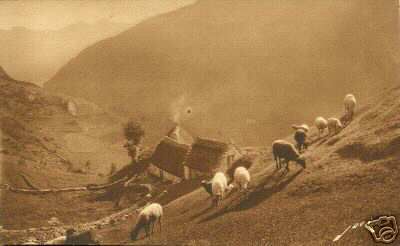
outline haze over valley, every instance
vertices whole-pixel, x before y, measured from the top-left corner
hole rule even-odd
[[[185,97],[185,104],[194,108],[191,119],[181,124],[196,134],[230,138],[242,144],[259,145],[288,132],[288,127],[295,122],[301,122],[319,115],[329,116],[341,112],[342,108],[333,106],[341,103],[338,99],[350,91],[364,98],[370,96],[375,90],[391,85],[398,75],[397,45],[397,10],[395,0],[379,4],[374,1],[330,1],[318,2],[305,0],[298,3],[287,1],[271,1],[260,3],[256,1],[217,1],[201,0],[182,9],[147,20],[118,35],[90,46],[60,69],[54,77],[45,84],[45,88],[52,91],[85,98],[111,110],[147,121],[146,125],[156,132],[159,124],[166,124],[170,116],[170,106],[181,97]]]
[[[31,0],[27,1],[0,1],[0,245],[49,245],[287,245],[375,245],[380,240],[400,242],[393,219],[400,221],[400,76],[400,21],[398,0],[267,0],[80,0]]]

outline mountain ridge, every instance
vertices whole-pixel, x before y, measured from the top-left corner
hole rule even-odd
[[[256,135],[261,133],[263,138],[271,140],[278,135],[287,134],[282,127],[317,116],[339,112],[339,108],[332,112],[332,106],[338,105],[338,98],[350,92],[360,96],[368,95],[381,86],[390,85],[398,76],[393,55],[396,45],[397,11],[393,12],[393,2],[377,5],[372,1],[328,1],[316,4],[306,0],[297,5],[287,1],[281,2],[275,1],[259,4],[254,1],[223,1],[215,2],[203,1],[163,15],[151,18],[118,35],[95,44],[84,50],[59,71],[55,76],[43,85],[47,89],[85,98],[110,109],[139,118],[146,118],[151,130],[158,131],[152,126],[153,122],[165,122],[170,116],[169,107],[180,97],[185,97],[187,106],[193,107],[192,119],[182,123],[188,125],[202,135],[207,134],[231,136],[241,143],[258,144],[262,142]],[[263,130],[267,124],[278,134]],[[239,133],[238,128],[250,134]],[[245,120],[255,124],[245,124]],[[236,121],[241,117],[244,121]]]
[[[12,76],[19,80],[31,81],[40,85],[46,81],[67,61],[76,55],[82,49],[93,43],[102,39],[116,34],[132,26],[124,23],[118,23],[101,21],[101,22],[90,23],[82,22],[81,24],[77,23],[69,25],[57,30],[32,30],[25,27],[14,27],[10,29],[0,29],[0,51],[2,55],[0,58],[0,62],[8,71]]]

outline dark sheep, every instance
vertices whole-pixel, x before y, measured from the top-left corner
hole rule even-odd
[[[281,168],[282,161],[286,166],[286,171],[289,171],[289,163],[290,161],[294,161],[300,165],[304,168],[306,168],[306,163],[304,158],[300,156],[299,152],[296,149],[294,145],[286,141],[282,140],[277,140],[273,142],[272,149],[277,169]]]
[[[302,129],[297,129],[294,135],[294,138],[296,142],[296,147],[299,152],[302,152],[302,150],[306,150],[308,147],[307,139],[307,135],[306,131]]]

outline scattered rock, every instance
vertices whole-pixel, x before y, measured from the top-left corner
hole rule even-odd
[[[51,217],[49,221],[48,219],[48,224],[52,226],[56,226],[61,224],[61,223],[57,217]]]
[[[23,243],[23,245],[35,245],[39,244],[39,241],[37,239],[33,237],[29,237],[26,242]]]
[[[66,239],[65,244],[79,245],[83,245],[96,244],[98,243],[93,232],[94,231],[88,231],[78,232],[74,230],[76,229],[68,229],[66,233]]]
[[[65,244],[66,236],[61,236],[56,238],[55,238],[46,242],[45,244],[48,245],[48,244],[53,245],[51,244],[60,245]]]
[[[61,237],[63,234],[57,231],[56,231],[52,233],[52,237],[54,238]]]

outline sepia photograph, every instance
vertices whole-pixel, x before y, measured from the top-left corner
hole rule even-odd
[[[0,0],[0,245],[63,245],[292,246],[349,246],[400,245],[400,19],[400,0]]]

